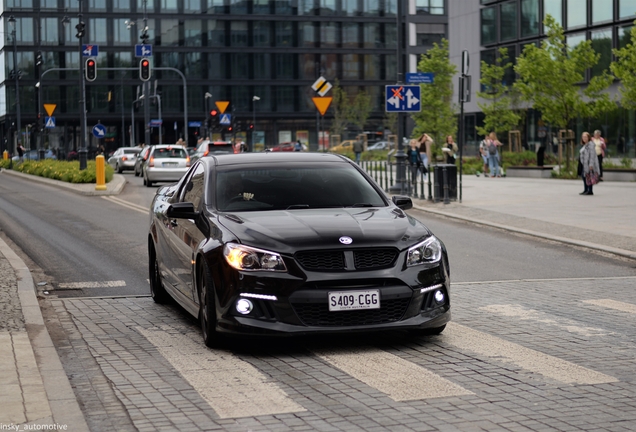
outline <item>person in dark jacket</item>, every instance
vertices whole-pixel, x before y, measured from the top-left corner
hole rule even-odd
[[[360,164],[361,154],[364,149],[364,144],[360,138],[358,137],[354,143],[353,146],[353,150],[355,154],[355,159],[356,163]]]
[[[409,148],[407,151],[407,159],[409,163],[411,170],[411,181],[414,185],[417,180],[418,173],[423,170],[423,161],[419,151],[419,144],[417,140],[411,140],[409,144]]]

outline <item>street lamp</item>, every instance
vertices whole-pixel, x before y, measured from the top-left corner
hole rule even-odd
[[[13,41],[13,70],[9,71],[11,76],[12,74],[15,81],[16,114],[17,120],[17,146],[21,145],[21,117],[20,104],[19,81],[22,72],[17,67],[17,50],[16,27],[16,21],[15,16],[11,15],[8,21],[11,25],[12,29],[11,33]]]
[[[76,36],[78,38],[79,52],[79,75],[80,97],[80,123],[81,128],[80,149],[78,152],[79,164],[79,169],[82,170],[86,169],[87,163],[86,132],[87,134],[86,119],[86,106],[84,62],[82,61],[83,57],[82,46],[83,37],[85,32],[85,24],[83,20],[82,9],[83,0],[79,0],[79,6],[78,23],[76,26],[77,31]]]
[[[205,104],[204,102],[205,110],[205,122],[206,128],[205,126],[206,132],[206,139],[210,134],[210,122],[209,124],[210,116],[210,109],[208,103],[208,99],[212,98],[212,94],[208,92],[206,92],[204,96],[205,98]]]
[[[255,102],[260,100],[260,97],[259,97],[255,95],[252,99],[253,103],[253,113],[252,132],[252,149],[250,150],[254,151],[255,137],[255,129],[256,131],[255,124],[255,116],[256,106]]]

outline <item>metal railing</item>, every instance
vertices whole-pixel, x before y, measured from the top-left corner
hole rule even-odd
[[[359,165],[384,191],[388,193],[390,188],[394,184],[396,167],[395,162],[383,161],[361,161]],[[417,199],[427,199],[432,200],[431,184],[428,180],[433,178],[430,173],[424,174],[420,169],[415,172],[410,165],[406,165],[406,171],[407,181],[405,187],[404,194]]]

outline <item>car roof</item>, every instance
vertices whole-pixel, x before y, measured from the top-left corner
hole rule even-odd
[[[176,144],[162,144],[160,145],[158,144],[151,146],[156,149],[159,148],[179,148],[186,149],[185,146]]]
[[[211,156],[217,166],[258,164],[259,163],[285,163],[304,162],[333,163],[346,163],[349,161],[342,156],[329,153],[315,153],[293,152],[261,152],[259,153],[252,153],[230,154],[217,155]]]

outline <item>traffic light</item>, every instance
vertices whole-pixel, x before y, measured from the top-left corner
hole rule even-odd
[[[215,109],[213,109],[209,112],[210,116],[209,129],[213,131],[218,127],[218,111]]]
[[[38,51],[36,57],[36,66],[40,66],[42,64],[43,60],[42,53]]]
[[[253,130],[254,128],[254,124],[250,124],[249,126],[249,130]]]
[[[147,81],[150,79],[151,75],[151,68],[149,59],[145,58],[144,58],[140,61],[139,66],[139,71],[140,79],[143,81]]]
[[[97,73],[96,66],[96,62],[94,59],[90,58],[86,60],[85,65],[85,76],[86,80],[91,82],[95,81]]]
[[[80,21],[76,26],[77,31],[76,36],[77,38],[81,38],[84,36],[85,32],[85,23],[82,21]]]
[[[227,130],[228,132],[232,132],[233,128],[232,126],[228,126]]]

